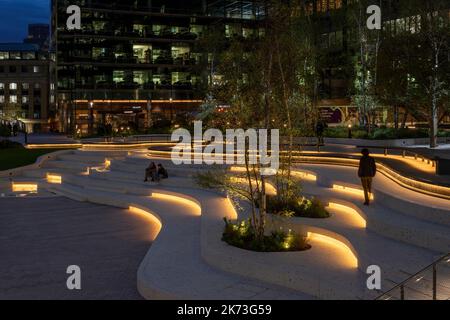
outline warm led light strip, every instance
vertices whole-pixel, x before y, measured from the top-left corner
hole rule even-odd
[[[159,234],[159,233],[162,228],[162,224],[160,220],[153,214],[150,212],[140,208],[133,206],[129,206],[129,211],[133,213],[144,217],[148,219],[157,225],[157,230],[155,236]]]
[[[347,213],[348,214],[356,225],[361,228],[365,228],[367,227],[367,223],[365,219],[360,215],[358,211],[348,206],[343,205],[338,203],[330,202],[328,206],[331,210],[332,209]]]
[[[146,103],[150,102],[155,103],[201,103],[204,101],[202,100],[172,100],[168,99],[170,100],[95,100],[91,101],[87,100],[76,100],[73,102],[78,103],[89,103],[91,102],[95,104],[96,103],[134,103]]]
[[[58,175],[54,175],[54,174],[47,173],[47,177],[46,178],[48,183],[55,184],[62,184],[62,176]]]
[[[67,149],[80,148],[84,146],[81,144],[30,144],[25,146],[28,149]]]
[[[21,183],[13,182],[12,185],[12,192],[32,192],[36,193],[38,190],[38,185],[33,183]]]
[[[293,174],[291,175],[297,176],[305,180],[310,181],[317,181],[317,176],[311,173],[310,173],[303,171],[294,170],[290,172]]]
[[[414,191],[432,196],[450,200],[450,188],[414,180],[403,176],[399,174],[382,164],[378,162],[378,170],[385,176],[401,186]],[[305,163],[310,163],[330,165],[335,165],[357,167],[359,163],[359,160],[354,159],[330,157],[298,156],[293,156],[293,159]],[[157,151],[151,150],[150,154],[165,156],[166,159],[170,159],[171,151]]]
[[[193,200],[188,199],[184,197],[175,195],[153,192],[151,196],[153,198],[163,200],[165,201],[176,202],[188,207],[195,208],[196,215],[199,216],[201,215],[201,207],[198,203]]]
[[[333,184],[333,189],[336,190],[342,191],[356,195],[364,197],[364,191],[356,188],[348,187],[336,184]],[[374,198],[373,194],[370,194],[370,199],[373,200],[374,200]]]
[[[155,142],[144,142],[142,143],[133,143],[113,144],[104,143],[92,144],[83,144],[82,146],[83,148],[87,148],[96,149],[94,148],[101,149],[109,148],[111,149],[115,148],[119,149],[134,148],[141,148],[155,146],[163,146],[166,144],[160,143],[155,144]]]
[[[345,259],[346,265],[350,268],[358,268],[358,260],[353,251],[344,243],[334,238],[317,233],[308,232],[307,236],[308,240],[315,241],[340,249],[343,253],[335,258],[341,258]]]
[[[267,181],[266,181],[265,185],[266,189],[266,193],[269,195],[275,195],[277,194],[277,190],[276,188],[271,182]],[[230,181],[235,183],[242,184],[243,184],[247,186],[249,183],[248,179],[245,177],[231,177]],[[256,187],[256,180],[252,178],[251,180],[254,187]]]

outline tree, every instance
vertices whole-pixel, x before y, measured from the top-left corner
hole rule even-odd
[[[367,8],[374,2],[367,0],[360,0],[348,6],[348,19],[351,25],[356,26],[355,32],[356,36],[356,43],[358,47],[358,52],[354,64],[354,94],[352,99],[354,104],[359,108],[360,119],[360,123],[367,128],[369,135],[371,130],[371,125],[373,125],[375,120],[375,111],[379,103],[376,89],[377,87],[378,75],[379,55],[381,44],[381,30],[369,30],[367,27]],[[379,4],[381,7],[381,0]]]
[[[8,102],[4,104],[3,111],[3,119],[10,121],[13,120],[17,120],[21,115],[21,108],[19,104],[15,103]]]
[[[449,57],[450,23],[448,13],[449,7],[446,0],[427,1],[411,0],[402,2],[400,8],[401,19],[391,23],[389,33],[386,37],[388,44],[382,50],[387,63],[383,64],[384,71],[383,82],[379,86],[387,99],[403,105],[406,114],[412,114],[417,120],[426,119],[429,124],[430,132],[430,147],[435,148],[437,144],[438,127],[440,121],[448,111],[449,82]]]
[[[298,195],[298,182],[294,181],[291,174],[294,148],[294,137],[302,135],[315,119],[311,116],[317,96],[317,51],[314,45],[313,25],[306,12],[306,2],[299,0],[286,2],[275,1],[265,1],[267,14],[264,20],[264,35],[251,41],[240,38],[231,39],[225,44],[217,42],[217,37],[213,37],[212,44],[207,46],[225,48],[217,57],[214,53],[214,64],[210,64],[210,74],[214,81],[210,81],[210,96],[201,115],[208,120],[207,126],[224,129],[236,124],[241,128],[278,129],[287,140],[286,147],[281,149],[280,169],[275,176],[278,199],[287,202]],[[266,177],[261,174],[262,166],[248,164],[249,151],[246,146],[244,151],[247,186],[247,196],[251,203],[253,216],[252,225],[260,237],[264,234],[266,211]],[[221,175],[202,176],[209,184],[233,190]],[[219,104],[226,106],[219,108]]]

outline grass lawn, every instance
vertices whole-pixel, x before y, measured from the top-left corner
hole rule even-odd
[[[57,151],[64,150],[62,149],[35,149],[13,148],[8,148],[6,149],[0,149],[0,171],[7,170],[24,166],[32,164],[36,162],[37,158],[45,154],[51,153]]]

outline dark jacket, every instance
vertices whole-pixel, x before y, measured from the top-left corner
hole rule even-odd
[[[358,175],[360,178],[363,177],[374,177],[376,174],[377,169],[376,168],[376,164],[374,158],[373,158],[369,156],[363,156],[360,160]]]

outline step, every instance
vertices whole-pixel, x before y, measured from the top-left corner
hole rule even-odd
[[[363,205],[360,197],[352,194],[345,193],[329,188],[319,187],[311,183],[303,183],[304,192],[318,196],[339,198],[351,202],[359,208],[367,217],[367,228],[381,235],[400,241],[442,253],[450,252],[450,229],[446,226],[424,221],[408,216],[385,207],[381,204],[376,202],[372,203],[369,207]]]

